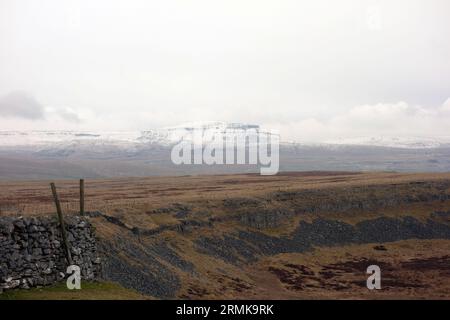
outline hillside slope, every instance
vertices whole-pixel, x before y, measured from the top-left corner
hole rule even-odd
[[[297,299],[312,298],[427,298],[450,299],[450,174],[412,174],[333,172],[305,172],[266,177],[255,175],[239,175],[157,178],[87,181],[87,191],[89,215],[96,228],[105,262],[104,268],[107,279],[150,296],[161,298]],[[52,212],[51,204],[46,184],[42,182],[1,183],[2,197],[0,203],[10,203],[9,207],[4,206],[4,214],[47,212]],[[76,182],[62,181],[58,183],[65,210],[68,214],[76,212]],[[382,290],[374,292],[366,288],[366,268],[372,264],[380,265],[382,272]],[[13,204],[20,198],[27,199],[28,205]]]

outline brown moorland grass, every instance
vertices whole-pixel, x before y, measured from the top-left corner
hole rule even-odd
[[[116,210],[133,211],[128,209],[138,208],[142,210],[150,210],[166,206],[171,203],[182,203],[205,202],[244,196],[251,197],[263,196],[271,192],[282,191],[350,187],[354,186],[385,185],[391,185],[416,181],[429,181],[450,180],[450,173],[401,173],[381,172],[377,173],[333,172],[306,172],[300,173],[283,173],[273,176],[260,176],[256,174],[226,175],[209,175],[174,177],[124,178],[86,181],[86,201],[85,206],[87,211],[93,211],[97,210],[109,212]],[[0,214],[18,214],[25,215],[53,213],[54,209],[49,185],[50,181],[0,181]],[[70,180],[58,180],[56,184],[61,198],[63,210],[67,213],[76,213],[79,207],[78,200],[78,181]]]
[[[450,173],[417,173],[413,174],[385,172],[298,172],[281,174],[274,176],[260,176],[255,174],[171,177],[128,178],[86,181],[86,211],[98,210],[121,219],[130,228],[154,229],[163,226],[180,224],[177,207],[190,207],[189,219],[204,222],[211,218],[217,218],[213,228],[201,227],[190,233],[182,233],[172,230],[166,230],[154,236],[138,238],[127,229],[107,222],[101,217],[91,218],[101,239],[113,239],[120,234],[122,242],[129,241],[139,246],[151,247],[154,241],[162,241],[171,245],[180,257],[194,264],[197,276],[178,270],[161,260],[179,276],[182,284],[176,297],[189,299],[206,298],[252,299],[257,298],[284,298],[288,299],[321,298],[449,298],[450,283],[440,280],[443,270],[439,269],[421,270],[421,265],[432,266],[447,261],[445,256],[450,254],[450,242],[446,240],[408,240],[385,244],[387,251],[374,250],[374,245],[351,245],[332,248],[317,248],[311,252],[286,254],[264,257],[255,263],[245,266],[235,266],[213,256],[200,253],[194,243],[197,236],[214,237],[240,230],[252,228],[241,224],[239,219],[227,219],[230,215],[256,212],[261,209],[271,210],[275,208],[294,210],[300,204],[295,197],[285,202],[274,200],[273,195],[280,192],[312,192],[312,198],[303,197],[302,201],[313,204],[339,199],[356,201],[385,196],[415,196],[436,191],[426,183],[442,181],[445,187],[450,180]],[[290,234],[298,225],[298,221],[311,221],[320,217],[335,219],[354,224],[362,220],[386,216],[390,217],[409,216],[425,221],[433,211],[450,211],[450,201],[425,201],[407,202],[364,210],[324,210],[317,212],[301,211],[287,219],[280,226],[257,231],[276,236]],[[1,181],[0,186],[0,214],[29,215],[55,214],[48,181]],[[359,262],[378,259],[392,268],[385,284],[387,289],[380,292],[369,292],[361,284],[366,275],[363,271],[350,268]],[[78,212],[78,181],[70,180],[56,181],[65,214],[72,214]],[[232,199],[250,200],[248,205],[227,207],[223,202]],[[409,278],[421,285],[406,285]],[[258,200],[253,212],[251,200]],[[308,277],[308,270],[312,270],[315,274]],[[141,262],[130,259],[130,264]]]

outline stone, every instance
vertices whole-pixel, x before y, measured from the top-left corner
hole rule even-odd
[[[52,284],[65,278],[67,264],[59,225],[54,218],[40,217],[27,218],[15,217],[0,217],[0,285],[1,291],[17,288],[28,288]],[[87,279],[95,279],[100,277],[100,260],[96,255],[97,247],[92,227],[87,218],[67,217],[66,224],[74,261],[79,265]]]
[[[14,222],[14,226],[20,229],[24,229],[26,226],[23,221],[24,220],[19,219],[21,220],[17,220]]]
[[[68,232],[67,234],[67,238],[69,242],[74,242],[75,240],[75,238],[71,232]]]
[[[30,233],[34,233],[38,232],[38,228],[37,226],[33,224],[34,225],[30,225],[28,229]]]
[[[49,268],[46,269],[42,272],[47,275],[52,273],[52,270]]]

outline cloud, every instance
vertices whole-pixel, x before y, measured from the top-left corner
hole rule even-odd
[[[45,109],[46,115],[49,118],[56,117],[70,123],[81,123],[82,121],[78,113],[71,108],[68,107],[56,108],[49,107]]]
[[[425,137],[450,136],[449,124],[450,122],[450,99],[447,99],[442,105],[435,107],[427,107],[416,105],[412,105],[405,102],[389,103],[381,103],[373,105],[365,105],[357,106],[343,113],[326,120],[314,118],[309,118],[299,121],[286,124],[271,124],[272,127],[280,130],[282,138],[300,141],[313,141],[320,142],[343,138],[367,137],[376,136],[404,136]]]
[[[41,119],[45,118],[45,112],[43,106],[39,103],[36,100],[33,96],[25,92],[19,91],[15,91],[17,92],[12,92],[4,96],[0,97],[0,117],[10,117],[28,119],[34,120]]]
[[[65,120],[70,122],[79,123],[81,122],[81,120],[77,113],[74,111],[68,108],[66,108],[59,111],[59,115]]]
[[[49,130],[137,130],[166,126],[176,125],[187,121],[216,120],[256,123],[266,128],[279,130],[282,140],[293,140],[301,142],[323,142],[364,137],[387,137],[391,136],[402,137],[427,137],[450,136],[449,124],[450,120],[450,99],[437,106],[426,106],[408,103],[403,101],[387,103],[369,104],[359,105],[338,113],[334,112],[327,117],[306,117],[296,113],[294,109],[290,110],[270,108],[261,113],[253,112],[242,107],[237,118],[237,108],[224,109],[220,112],[206,108],[189,108],[192,112],[190,118],[184,113],[177,113],[170,109],[166,110],[138,111],[125,109],[120,112],[112,112],[98,113],[90,108],[76,108],[56,106],[52,107],[48,106],[44,107],[29,94],[22,92],[14,92],[0,98],[0,114],[1,126],[3,130]]]
[[[44,106],[39,102],[29,93],[22,91],[15,91],[0,97],[0,112],[1,128],[4,130],[14,130],[18,129],[33,130],[43,130],[60,128],[65,129],[76,129],[79,124],[83,123],[82,119],[76,111],[69,107],[54,107]]]

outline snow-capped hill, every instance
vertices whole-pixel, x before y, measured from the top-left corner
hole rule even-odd
[[[120,141],[132,143],[140,136],[140,132],[90,132],[82,131],[78,132],[74,131],[0,131],[0,146],[4,147],[23,146],[40,146],[69,143],[78,142],[92,142],[96,141],[111,142],[115,142]]]
[[[211,137],[217,134],[225,135],[230,134],[249,133],[246,130],[252,129],[254,133],[268,132],[260,128],[259,125],[251,124],[231,123],[212,121],[208,122],[191,123],[179,126],[143,131],[118,132],[86,131],[0,131],[0,148],[14,149],[15,148],[36,149],[39,151],[47,151],[51,149],[56,149],[61,150],[65,148],[72,150],[77,149],[81,149],[115,147],[122,149],[133,149],[153,145],[168,146],[178,142],[183,139],[193,139],[192,134],[196,132],[200,132],[206,137]],[[208,138],[204,140],[206,142]]]
[[[184,140],[191,140],[195,139],[195,135],[198,134],[202,135],[204,143],[210,139],[219,134],[225,137],[228,135],[233,135],[233,136],[242,134],[249,135],[263,133],[270,135],[274,134],[273,133],[263,129],[258,125],[253,124],[231,123],[216,121],[210,121],[208,122],[201,122],[189,123],[174,127],[169,127],[156,130],[144,131],[139,139],[140,142],[155,143],[164,144],[162,145],[172,144]]]
[[[326,142],[327,144],[334,145],[343,145],[366,146],[388,147],[393,148],[421,149],[426,149],[444,147],[450,147],[450,136],[438,137],[402,137],[382,136],[377,137],[362,137],[341,139],[331,140]]]
[[[264,133],[268,136],[275,134],[255,124],[235,123],[230,123],[218,121],[209,121],[184,124],[179,126],[143,131],[116,132],[90,131],[0,131],[0,149],[16,150],[29,149],[37,151],[48,151],[54,149],[62,150],[66,149],[75,150],[80,149],[97,151],[107,148],[116,148],[122,150],[133,150],[150,147],[156,145],[166,147],[183,140],[193,139],[196,132],[203,133],[203,142],[207,143],[216,134],[228,135],[251,134],[257,134]],[[344,146],[369,146],[414,149],[426,149],[446,147],[450,147],[450,136],[440,137],[403,137],[382,136],[378,137],[363,137],[339,139],[312,143],[293,141],[287,142],[281,139],[281,144],[288,146],[318,147],[332,149]]]
[[[247,173],[253,170],[247,166],[184,166],[175,165],[171,160],[172,147],[181,140],[190,140],[195,132],[203,132],[202,142],[206,144],[210,142],[208,135],[221,134],[228,138],[226,134],[230,133],[234,135],[247,134],[273,133],[256,125],[248,124],[217,122],[202,122],[167,128],[143,131],[119,132],[84,131],[0,131],[0,177],[11,179],[50,178],[59,178],[137,176],[170,175]],[[280,137],[280,162],[283,171],[305,171],[316,170],[371,171],[450,172],[450,137],[428,138],[404,137],[388,137],[341,139],[325,142],[287,141]],[[194,148],[198,147],[196,138],[194,144]]]

